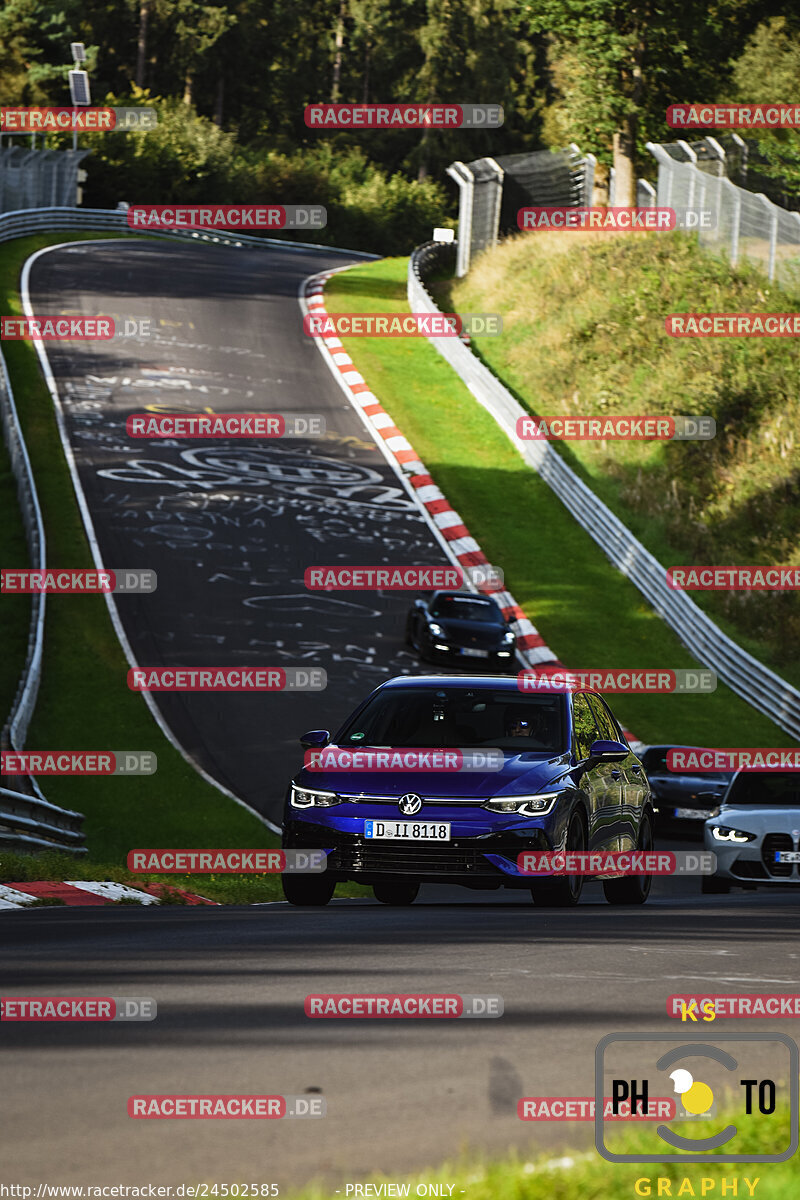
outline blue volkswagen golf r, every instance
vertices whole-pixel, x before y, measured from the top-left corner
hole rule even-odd
[[[520,692],[515,678],[484,676],[404,676],[387,681],[366,698],[332,738],[327,730],[311,731],[299,740],[308,753],[329,747],[334,769],[304,766],[291,782],[285,804],[283,847],[326,850],[328,867],[323,874],[283,874],[286,900],[298,905],[325,905],[339,881],[352,880],[372,886],[376,899],[388,905],[408,905],[415,899],[421,882],[457,883],[475,889],[517,888],[529,890],[536,905],[569,906],[578,903],[583,883],[582,876],[532,876],[519,874],[516,857],[525,850],[651,850],[653,842],[654,815],[649,785],[642,767],[603,698],[590,692],[549,694]],[[472,752],[473,766],[482,749],[496,751],[492,770],[373,769],[377,751],[405,749],[457,748]],[[603,882],[606,899],[613,904],[643,904],[650,892],[651,876],[628,876]],[[361,759],[370,769],[347,769]],[[384,755],[383,763],[401,755]]]

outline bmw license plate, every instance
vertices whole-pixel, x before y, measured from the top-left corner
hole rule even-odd
[[[465,656],[484,658],[488,657],[489,653],[487,650],[481,649],[465,647],[461,649],[461,654]]]
[[[387,821],[365,820],[364,835],[365,839],[432,841],[445,841],[450,840],[450,823],[415,822],[409,821]]]
[[[684,808],[675,808],[674,815],[676,819],[686,819],[705,820],[710,814],[710,810],[703,810]]]
[[[800,851],[775,851],[775,861],[779,863],[800,863]]]

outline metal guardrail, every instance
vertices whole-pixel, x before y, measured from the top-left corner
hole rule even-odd
[[[4,788],[0,788],[0,848],[35,849],[48,849],[79,854],[86,853],[86,847],[82,843],[84,835],[82,829],[83,815],[74,811],[62,809],[43,800]]]
[[[458,338],[433,338],[432,343],[519,450],[525,460],[553,490],[568,510],[622,573],[634,583],[660,617],[674,630],[683,644],[706,667],[713,670],[735,692],[794,738],[800,740],[800,693],[726,635],[686,592],[672,590],[667,583],[665,567],[648,551],[564,461],[549,442],[520,442],[516,436],[517,418],[530,415],[492,373]],[[425,274],[436,263],[443,264],[447,259],[437,257],[436,243],[426,243],[411,254],[408,275],[408,298],[411,311],[434,313],[440,312],[424,285]]]
[[[16,481],[19,502],[31,563],[36,569],[44,569],[46,561],[45,536],[37,491],[12,391],[5,361],[0,350],[0,424],[10,460],[11,469]],[[31,614],[25,663],[9,717],[0,734],[0,746],[4,749],[10,746],[19,751],[24,745],[40,682],[45,604],[45,593],[34,593],[31,598]]]
[[[116,232],[133,236],[158,237],[194,242],[198,241],[236,247],[279,247],[290,250],[313,249],[322,252],[346,254],[351,257],[374,260],[382,256],[360,251],[349,250],[320,243],[311,243],[234,233],[208,233],[187,229],[134,231],[128,226],[126,210],[115,210],[51,207],[11,212],[0,215],[0,242],[40,232],[52,232],[78,230]]]

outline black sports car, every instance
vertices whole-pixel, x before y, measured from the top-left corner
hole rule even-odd
[[[649,745],[639,752],[643,766],[647,774],[655,801],[657,824],[660,829],[670,827],[674,830],[681,826],[684,830],[702,834],[704,821],[710,816],[719,803],[733,776],[733,771],[723,771],[696,773],[671,772],[667,766],[667,753],[671,750],[691,748],[676,745]]]
[[[434,662],[467,663],[472,670],[483,662],[494,670],[516,671],[516,635],[509,627],[497,602],[489,596],[465,592],[438,590],[427,599],[416,599],[409,612],[406,624],[406,643],[417,650],[423,659]]]

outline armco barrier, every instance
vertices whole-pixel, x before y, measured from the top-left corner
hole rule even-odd
[[[81,844],[84,836],[82,830],[83,814],[59,808],[41,799],[0,787],[0,847],[33,850],[49,849],[81,854],[86,853],[86,847]]]
[[[576,475],[549,442],[519,442],[516,436],[517,418],[529,415],[490,370],[458,338],[433,338],[432,345],[447,360],[478,401],[486,409],[529,464],[553,490],[571,514],[608,556],[611,562],[637,586],[659,616],[675,631],[684,645],[706,667],[713,670],[732,690],[800,741],[800,693],[727,636],[685,592],[671,590],[666,580],[666,569]],[[408,300],[411,311],[434,313],[439,311],[423,282],[426,271],[447,259],[437,259],[437,243],[426,243],[411,254],[408,275]],[[452,256],[452,243],[446,250]]]
[[[10,460],[11,469],[16,481],[19,504],[25,531],[31,565],[39,569],[44,569],[46,562],[44,529],[36,487],[10,384],[5,361],[0,350],[0,424]],[[17,750],[23,749],[40,682],[45,604],[45,593],[34,593],[31,597],[31,615],[25,664],[9,717],[0,734],[0,746]]]

